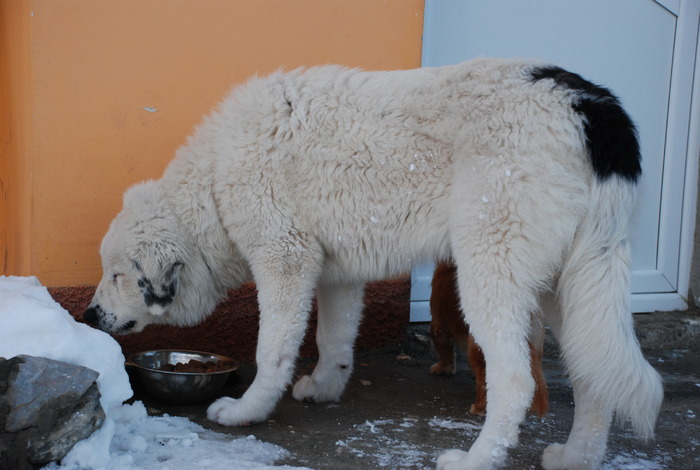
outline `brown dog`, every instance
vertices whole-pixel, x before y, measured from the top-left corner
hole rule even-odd
[[[469,327],[465,322],[459,304],[459,299],[456,287],[456,267],[450,263],[439,263],[434,272],[430,301],[431,317],[431,337],[437,353],[439,362],[431,366],[430,372],[439,375],[453,375],[456,371],[456,357],[454,347],[455,342],[467,356],[470,366],[475,374],[476,388],[475,402],[470,406],[470,413],[484,416],[486,409],[486,366],[482,350],[469,332]],[[537,386],[530,409],[540,417],[546,416],[548,409],[548,391],[541,364],[544,333],[542,328],[535,345],[529,340],[531,359],[531,372]]]

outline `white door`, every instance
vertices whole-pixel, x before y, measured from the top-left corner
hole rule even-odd
[[[638,312],[685,309],[692,245],[698,152],[697,93],[695,107],[692,102],[696,64],[700,2],[695,0],[426,0],[423,53],[423,66],[436,66],[455,63],[477,57],[527,57],[550,61],[614,91],[636,123],[639,131],[643,162],[643,173],[631,236],[633,255],[633,311]],[[429,321],[428,304],[432,266],[420,266],[413,270],[411,317],[413,321]]]

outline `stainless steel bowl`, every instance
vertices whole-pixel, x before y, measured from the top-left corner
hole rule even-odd
[[[223,387],[232,372],[238,368],[238,364],[230,358],[216,354],[198,351],[180,350],[151,350],[130,355],[126,364],[136,369],[141,383],[147,392],[155,398],[162,401],[173,404],[191,404],[215,398]],[[217,372],[184,372],[161,370],[169,364],[187,363],[193,359],[202,362],[225,362],[228,366]]]

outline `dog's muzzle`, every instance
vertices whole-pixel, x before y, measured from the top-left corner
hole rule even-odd
[[[102,309],[98,306],[94,306],[87,308],[83,314],[83,320],[88,324],[93,327],[98,328],[100,323]]]
[[[106,314],[102,308],[98,305],[90,307],[83,313],[83,321],[92,327],[113,334],[129,334],[137,324],[137,322],[133,320],[128,321],[119,326],[115,326],[114,315]]]

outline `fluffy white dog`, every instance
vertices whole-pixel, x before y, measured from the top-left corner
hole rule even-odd
[[[257,284],[261,314],[255,379],[241,399],[221,398],[208,408],[208,418],[227,426],[261,421],[269,415],[291,381],[314,294],[319,302],[318,344],[320,359],[314,371],[294,384],[293,397],[319,402],[339,400],[353,368],[353,345],[361,316],[364,283],[408,271],[413,263],[451,259],[457,264],[462,308],[488,364],[488,409],[483,430],[468,452],[449,450],[438,459],[438,469],[489,469],[503,465],[507,449],[514,446],[535,386],[529,367],[528,328],[541,291],[556,291],[561,313],[547,320],[560,343],[576,399],[574,422],[567,444],[552,444],[543,453],[544,468],[596,468],[604,456],[609,426],[614,413],[644,437],[651,437],[663,394],[660,378],[643,357],[632,326],[627,229],[641,163],[634,126],[612,93],[556,66],[525,61],[479,60],[453,66],[389,72],[369,72],[326,66],[256,78],[233,91],[197,129],[159,180],[131,187],[101,246],[104,274],[85,318],[103,330],[119,333],[138,331],[150,323],[195,324],[210,314],[229,289],[253,278]]]

